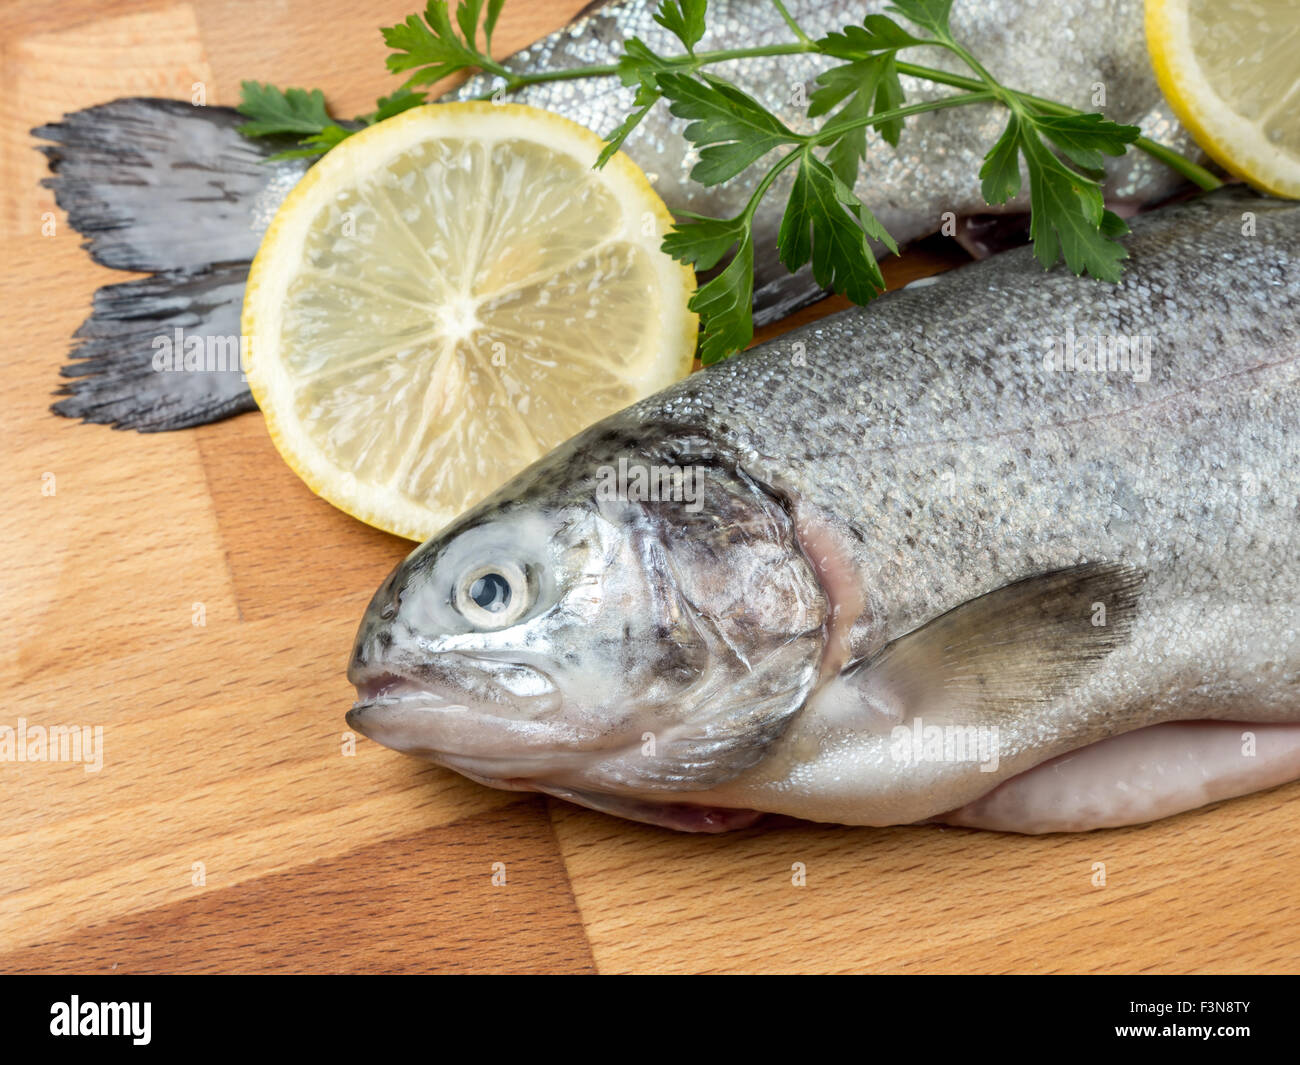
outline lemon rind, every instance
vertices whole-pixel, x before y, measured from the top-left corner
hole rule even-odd
[[[1192,43],[1186,0],[1147,0],[1145,8],[1145,29],[1148,48],[1157,82],[1172,111],[1208,156],[1233,175],[1263,191],[1286,198],[1300,198],[1300,161],[1271,145],[1260,126],[1246,120],[1214,92],[1200,68]],[[1278,160],[1291,160],[1291,175],[1275,178]]]

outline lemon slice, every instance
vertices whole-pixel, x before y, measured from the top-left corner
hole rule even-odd
[[[698,322],[687,306],[695,285],[693,273],[658,250],[672,217],[641,171],[621,153],[599,171],[591,168],[604,143],[596,134],[558,115],[521,105],[465,102],[418,107],[348,138],[308,171],[274,217],[250,271],[243,312],[249,382],[279,453],[315,493],[369,524],[408,538],[424,540],[534,460],[587,425],[685,375],[691,368]]]
[[[1286,197],[1300,197],[1300,4],[1295,0],[1146,0],[1146,35],[1159,85],[1175,113],[1209,155],[1232,173],[1263,190]]]

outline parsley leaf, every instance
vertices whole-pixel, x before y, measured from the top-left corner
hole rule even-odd
[[[824,54],[845,59],[854,60],[871,58],[883,51],[895,51],[901,48],[927,43],[922,39],[914,37],[886,15],[874,14],[865,17],[863,26],[849,25],[839,32],[831,32],[816,42],[819,50]]]
[[[302,136],[318,134],[335,120],[328,114],[322,91],[296,88],[280,89],[270,84],[261,84],[255,81],[243,81],[241,85],[242,93],[238,111],[251,119],[239,126],[241,132],[250,137],[288,134]]]
[[[716,185],[737,175],[775,147],[785,143],[796,143],[805,139],[790,130],[762,105],[727,81],[712,74],[700,73],[697,78],[686,74],[665,72],[658,75],[656,81],[674,116],[692,120],[684,131],[687,139],[701,148],[700,159],[691,172],[692,179],[706,186]]]
[[[617,70],[621,81],[627,86],[637,85],[653,79],[657,73],[672,69],[669,61],[656,53],[638,37],[630,37],[624,43],[624,52],[617,63]]]
[[[663,251],[703,272],[713,267],[734,247],[736,251],[726,268],[698,289],[688,305],[701,316],[702,329],[699,354],[702,364],[709,365],[746,348],[753,339],[752,307],[754,250],[750,214],[746,212],[736,218],[724,219],[697,217],[692,221],[678,224],[663,240]]]
[[[952,0],[895,0],[889,10],[906,18],[941,38],[948,38],[950,34],[949,22]]]
[[[390,96],[378,98],[376,110],[359,119],[367,125],[372,125],[427,102],[427,92],[415,92],[402,86]]]
[[[1021,138],[1022,150],[1029,168],[1031,209],[1030,232],[1036,256],[1045,267],[1051,267],[1062,256],[1070,270],[1077,275],[1086,272],[1098,279],[1117,282],[1122,272],[1121,261],[1129,255],[1116,238],[1128,232],[1127,224],[1105,208],[1102,191],[1098,184],[1066,167],[1034,133]]]
[[[745,349],[753,339],[753,322],[752,313],[754,270],[754,254],[751,230],[746,229],[744,238],[732,260],[722,272],[698,289],[690,304],[691,309],[699,313],[704,324],[700,341],[699,356],[702,364],[709,365]]]
[[[864,86],[873,85],[878,76],[879,63],[874,56],[844,65],[833,67],[818,75],[816,82],[818,86],[809,97],[808,117],[817,117],[830,111],[844,100],[859,92]]]
[[[606,142],[594,165],[598,169],[603,168],[606,164],[618,151],[626,139],[645,117],[660,97],[660,93],[652,78],[646,77],[639,86],[633,101],[633,108],[619,125],[605,137]]]
[[[846,94],[848,102],[827,125],[857,122],[870,117],[880,77],[881,60],[869,59],[830,69],[819,76],[818,82],[822,87],[810,94],[809,117],[816,117],[833,107]],[[832,169],[847,185],[855,183],[860,161],[865,157],[867,146],[867,128],[861,125],[846,130],[832,143],[825,159]]]
[[[345,125],[328,114],[322,92],[291,88],[282,90],[268,84],[247,81],[242,84],[242,95],[238,110],[252,119],[239,127],[240,132],[249,137],[286,135],[297,137],[298,146],[267,156],[267,162],[293,158],[307,158],[324,154],[363,127],[386,119],[425,102],[427,94],[400,88],[391,95],[378,100],[376,110]]]
[[[658,82],[659,75],[673,71],[676,66],[673,61],[656,53],[638,37],[630,37],[624,43],[624,52],[616,64],[618,76],[625,86],[637,86],[631,110],[620,124],[605,137],[606,144],[594,165],[601,169],[619,149],[627,138],[663,96]],[[694,3],[689,0],[682,0],[682,6],[666,0],[654,18],[677,35],[690,51],[703,33],[704,2]]]
[[[898,74],[895,56],[891,55],[884,59],[879,81],[876,91],[872,114],[877,114],[899,108],[904,104],[904,94]],[[898,145],[904,122],[903,118],[894,118],[880,124],[876,127],[885,141],[894,147]]]
[[[345,128],[332,122],[323,128],[319,133],[300,139],[298,148],[281,151],[267,158],[267,162],[293,158],[307,158],[322,155],[353,134],[356,130]]]
[[[898,249],[893,239],[852,191],[827,164],[805,149],[801,154],[793,185],[779,231],[779,253],[782,263],[792,272],[811,260],[814,278],[820,286],[843,294],[856,303],[865,304],[885,289],[884,279],[868,241],[868,236],[880,240],[896,253]]]
[[[477,30],[483,10],[483,0],[463,0],[457,5],[456,20],[468,45],[477,52]],[[485,40],[484,53],[490,53],[492,34],[505,0],[488,0],[486,18],[483,27]]]
[[[867,127],[861,123],[870,116],[901,107],[904,98],[893,52],[888,52],[826,70],[817,80],[819,87],[810,96],[808,113],[811,118],[823,114],[847,97],[849,101],[824,125],[823,132],[833,132],[840,126],[848,127],[832,143],[826,160],[842,181],[851,186],[855,183],[860,162],[865,156],[867,148]],[[877,128],[887,143],[897,147],[903,124],[901,117],[881,123]]]
[[[992,205],[1004,203],[1019,194],[1021,184],[1020,157],[1021,120],[1017,112],[1012,111],[1007,125],[992,149],[987,154],[979,173],[982,183],[982,194],[986,202]]]
[[[505,0],[488,0],[483,27],[485,40],[484,52],[490,55],[491,51],[492,37],[500,14],[504,5]]]
[[[1120,125],[1104,119],[1101,114],[1077,114],[1064,116],[1036,115],[1033,120],[1035,127],[1074,163],[1087,170],[1100,171],[1104,165],[1103,155],[1122,156],[1129,145],[1140,136],[1140,128],[1133,125]]]
[[[693,266],[699,271],[707,271],[717,264],[731,249],[744,239],[748,223],[744,215],[730,219],[719,219],[692,215],[693,221],[679,222],[664,238],[662,249],[678,261]]]
[[[473,67],[504,75],[506,70],[477,48],[477,29],[483,10],[483,0],[461,0],[456,11],[457,28],[452,25],[447,0],[428,0],[423,19],[413,13],[402,23],[382,29],[384,42],[393,50],[386,61],[389,70],[395,73],[414,71],[403,84],[407,88],[432,84],[453,73]],[[489,46],[491,35],[504,0],[489,0],[484,30]]]
[[[1031,218],[1030,233],[1037,259],[1047,268],[1063,257],[1072,272],[1110,281],[1118,281],[1127,252],[1116,239],[1128,232],[1127,224],[1105,208],[1101,184],[1067,166],[1043,140],[1043,133],[1068,157],[1080,165],[1095,162],[1100,169],[1102,153],[1113,154],[1138,135],[1137,128],[1107,122],[1098,115],[1069,116],[1062,122],[1051,116],[1035,116],[1013,109],[1006,128],[986,157],[980,172],[984,196],[990,204],[1004,203],[1020,191],[1020,160],[1023,156],[1029,176]]]
[[[846,99],[847,103],[825,126],[823,132],[832,132],[839,125],[848,126],[843,134],[832,142],[827,158],[829,166],[846,185],[853,186],[867,147],[867,128],[862,122],[873,115],[902,107],[904,95],[896,64],[896,54],[899,49],[927,43],[924,39],[913,36],[886,15],[874,14],[865,17],[863,24],[846,26],[842,31],[828,34],[816,43],[822,53],[850,60],[845,66],[831,68],[819,75],[817,82],[820,87],[810,96],[809,118],[824,114]],[[898,146],[903,126],[902,118],[893,118],[876,126],[885,141],[892,146]]]
[[[663,0],[658,11],[653,16],[655,21],[678,37],[689,53],[694,54],[694,47],[704,36],[707,0]]]

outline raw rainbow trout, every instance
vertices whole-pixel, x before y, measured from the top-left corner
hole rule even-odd
[[[195,336],[237,337],[246,270],[274,210],[306,169],[305,161],[264,162],[280,146],[246,139],[235,130],[243,119],[232,109],[153,99],[123,99],[65,116],[64,122],[37,128],[55,176],[46,180],[98,263],[155,276],[101,288],[67,366],[58,414],[148,431],[182,428],[255,408],[241,373],[160,374],[152,371],[153,341],[180,328]],[[1004,83],[1143,127],[1146,134],[1194,157],[1198,151],[1167,110],[1151,72],[1144,44],[1141,0],[1074,0],[1060,5],[1023,0],[957,0],[953,29]],[[979,160],[998,138],[1006,117],[991,106],[930,113],[911,119],[898,149],[873,142],[857,189],[899,242],[940,230],[947,212],[956,220],[989,212],[979,190]],[[516,71],[559,69],[615,62],[627,37],[639,36],[657,50],[674,55],[681,46],[651,18],[659,0],[631,0],[601,7],[507,61]],[[669,208],[726,216],[737,213],[752,191],[753,175],[708,190],[688,180],[694,157],[682,134],[684,125],[659,104],[624,146],[653,179]],[[812,81],[826,61],[808,55],[737,61],[719,69],[795,128],[811,129],[804,114]],[[756,217],[756,305],[758,322],[773,320],[820,295],[808,271],[790,276],[775,255],[784,188],[777,186]],[[533,85],[515,98],[559,113],[602,133],[610,132],[632,108],[632,91],[611,78]],[[792,40],[792,33],[769,0],[711,0],[705,48],[752,47]],[[1180,179],[1138,152],[1112,162],[1106,189],[1113,206],[1123,210],[1158,201],[1178,186]],[[786,7],[812,36],[839,29],[887,6],[884,0],[857,3],[793,0]],[[492,92],[493,79],[479,76],[451,95],[458,99]],[[946,53],[921,48],[915,60],[958,71]],[[949,92],[904,78],[909,100]],[[1025,210],[1023,199],[1007,209]]]
[[[360,696],[347,720],[367,736],[497,787],[537,790],[633,819],[706,832],[747,825],[765,812],[862,826],[941,821],[1029,833],[1140,823],[1300,776],[1300,206],[1230,189],[1136,219],[1124,281],[1113,287],[1038,267],[1029,248],[1007,252],[823,320],[698,374],[595,425],[532,466],[401,563],[375,595],[358,632],[349,674]]]

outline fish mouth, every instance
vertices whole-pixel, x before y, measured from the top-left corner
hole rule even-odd
[[[427,702],[436,702],[452,705],[450,701],[444,700],[426,686],[411,678],[397,673],[383,672],[362,678],[355,683],[358,697],[352,710],[363,710],[371,707],[423,700]]]
[[[349,727],[378,742],[393,745],[374,733],[386,731],[381,724],[382,718],[405,717],[404,710],[417,714],[423,712],[462,712],[470,710],[468,706],[443,697],[413,679],[397,673],[382,672],[361,678],[355,682],[358,697],[345,716]]]
[[[346,714],[347,727],[371,740],[396,751],[430,760],[494,787],[525,788],[522,779],[544,774],[567,760],[546,723],[502,715],[503,704],[481,698],[474,692],[443,694],[444,685],[391,671],[356,673],[353,678],[358,698]]]

